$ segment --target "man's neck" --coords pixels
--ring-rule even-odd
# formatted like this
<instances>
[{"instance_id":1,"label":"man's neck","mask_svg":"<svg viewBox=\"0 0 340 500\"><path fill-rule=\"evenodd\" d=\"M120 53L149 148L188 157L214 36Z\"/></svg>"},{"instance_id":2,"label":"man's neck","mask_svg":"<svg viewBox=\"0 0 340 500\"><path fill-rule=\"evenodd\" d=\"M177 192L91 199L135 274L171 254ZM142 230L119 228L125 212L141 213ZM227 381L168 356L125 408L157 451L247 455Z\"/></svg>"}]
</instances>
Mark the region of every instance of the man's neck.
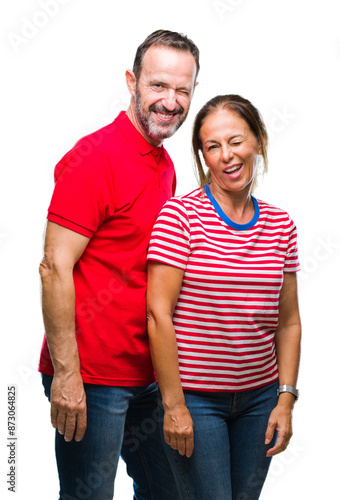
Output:
<instances>
[{"instance_id":1,"label":"man's neck","mask_svg":"<svg viewBox=\"0 0 340 500\"><path fill-rule=\"evenodd\" d=\"M140 125L135 112L135 108L131 102L127 111L127 115L130 120L138 132L153 146L160 146L162 143L162 141L158 141L147 135L143 129Z\"/></svg>"}]
</instances>

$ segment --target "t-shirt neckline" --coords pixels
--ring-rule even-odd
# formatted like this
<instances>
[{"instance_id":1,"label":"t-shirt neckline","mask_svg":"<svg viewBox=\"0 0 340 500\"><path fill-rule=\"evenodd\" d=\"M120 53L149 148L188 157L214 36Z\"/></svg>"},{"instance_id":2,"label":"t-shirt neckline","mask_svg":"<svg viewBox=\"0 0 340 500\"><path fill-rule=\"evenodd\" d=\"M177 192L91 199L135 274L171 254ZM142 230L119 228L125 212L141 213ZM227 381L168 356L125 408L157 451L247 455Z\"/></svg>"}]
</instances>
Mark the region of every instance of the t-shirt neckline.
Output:
<instances>
[{"instance_id":1,"label":"t-shirt neckline","mask_svg":"<svg viewBox=\"0 0 340 500\"><path fill-rule=\"evenodd\" d=\"M212 194L208 185L205 185L205 191L208 197L220 218L229 226L234 229L241 230L246 230L252 228L257 222L259 218L260 214L259 206L257 201L255 197L251 195L253 201L255 212L253 217L248 223L244 224L239 224L231 220L224 212Z\"/></svg>"}]
</instances>

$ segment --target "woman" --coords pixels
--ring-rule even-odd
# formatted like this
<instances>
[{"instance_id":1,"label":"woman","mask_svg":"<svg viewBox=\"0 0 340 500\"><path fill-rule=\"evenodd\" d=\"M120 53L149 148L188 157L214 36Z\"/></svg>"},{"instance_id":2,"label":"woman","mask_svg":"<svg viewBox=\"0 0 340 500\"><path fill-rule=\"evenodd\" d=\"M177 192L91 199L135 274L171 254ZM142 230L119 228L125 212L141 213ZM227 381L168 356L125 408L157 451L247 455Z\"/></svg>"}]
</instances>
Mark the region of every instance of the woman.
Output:
<instances>
[{"instance_id":1,"label":"woman","mask_svg":"<svg viewBox=\"0 0 340 500\"><path fill-rule=\"evenodd\" d=\"M163 208L155 224L148 253L148 324L151 352L161 394L164 412L164 435L167 453L183 499L240 500L258 499L273 455L280 453L286 448L292 434L292 409L298 394L296 388L299 360L301 329L297 297L296 272L299 268L296 243L296 227L286 212L253 197L251 193L260 157L267 163L267 132L257 109L248 101L237 95L216 96L199 111L194 124L193 148L201 184L200 188L185 196L171 199ZM201 154L208 170L203 170Z\"/></svg>"}]
</instances>

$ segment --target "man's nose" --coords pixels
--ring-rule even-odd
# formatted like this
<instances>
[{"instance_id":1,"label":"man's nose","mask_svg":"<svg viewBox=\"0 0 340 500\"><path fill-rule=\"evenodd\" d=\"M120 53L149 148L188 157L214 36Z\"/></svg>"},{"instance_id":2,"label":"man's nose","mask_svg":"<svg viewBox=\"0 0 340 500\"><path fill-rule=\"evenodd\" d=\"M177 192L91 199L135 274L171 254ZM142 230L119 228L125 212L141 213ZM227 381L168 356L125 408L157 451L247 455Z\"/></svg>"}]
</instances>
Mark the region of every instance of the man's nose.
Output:
<instances>
[{"instance_id":1,"label":"man's nose","mask_svg":"<svg viewBox=\"0 0 340 500\"><path fill-rule=\"evenodd\" d=\"M172 89L167 89L163 98L162 101L163 106L169 111L173 111L177 106L176 97L177 99L176 92Z\"/></svg>"}]
</instances>

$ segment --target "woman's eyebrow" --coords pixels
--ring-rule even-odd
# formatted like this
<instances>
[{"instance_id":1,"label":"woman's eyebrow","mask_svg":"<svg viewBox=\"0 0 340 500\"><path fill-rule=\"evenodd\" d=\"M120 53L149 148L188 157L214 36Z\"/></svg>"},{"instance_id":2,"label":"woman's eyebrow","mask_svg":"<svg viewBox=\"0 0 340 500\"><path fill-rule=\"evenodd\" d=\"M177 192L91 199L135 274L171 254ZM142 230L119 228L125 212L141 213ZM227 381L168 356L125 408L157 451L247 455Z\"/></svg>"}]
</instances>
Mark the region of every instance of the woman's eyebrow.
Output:
<instances>
[{"instance_id":1,"label":"woman's eyebrow","mask_svg":"<svg viewBox=\"0 0 340 500\"><path fill-rule=\"evenodd\" d=\"M243 138L245 137L241 134L236 134L232 136L228 139L228 141L232 140L236 138ZM208 142L211 142L216 143L219 141L212 139L207 139L204 143L204 144Z\"/></svg>"}]
</instances>

